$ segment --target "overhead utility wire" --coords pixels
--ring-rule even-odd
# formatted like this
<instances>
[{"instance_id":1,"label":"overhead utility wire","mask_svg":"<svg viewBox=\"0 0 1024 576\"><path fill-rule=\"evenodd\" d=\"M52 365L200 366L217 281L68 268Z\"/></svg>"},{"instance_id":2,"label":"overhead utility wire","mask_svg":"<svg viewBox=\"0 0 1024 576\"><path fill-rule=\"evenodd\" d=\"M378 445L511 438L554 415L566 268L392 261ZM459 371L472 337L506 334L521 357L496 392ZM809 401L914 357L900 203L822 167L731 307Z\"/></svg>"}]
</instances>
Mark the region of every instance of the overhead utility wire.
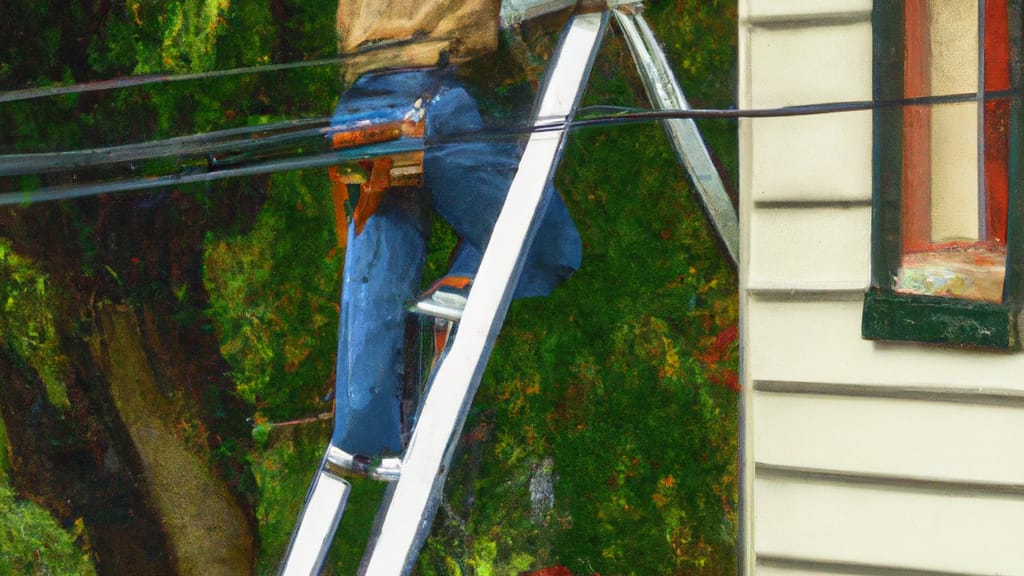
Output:
<instances>
[{"instance_id":1,"label":"overhead utility wire","mask_svg":"<svg viewBox=\"0 0 1024 576\"><path fill-rule=\"evenodd\" d=\"M349 54L313 60L251 66L186 74L160 74L128 76L111 79L59 86L40 87L0 92L0 103L36 99L63 95L116 89L154 84L198 80L305 68L343 65L348 61L378 49L415 43L420 39L414 36L407 39L375 43ZM503 4L501 18L501 28L509 28L526 21L554 12L572 7L576 3L571 0L548 0L530 5L513 1ZM458 42L457 38L447 36L433 38L450 43Z\"/></svg>"},{"instance_id":2,"label":"overhead utility wire","mask_svg":"<svg viewBox=\"0 0 1024 576\"><path fill-rule=\"evenodd\" d=\"M0 155L0 176L49 172L89 167L96 165L188 156L199 157L215 153L258 149L262 147L293 142L330 133L328 117L318 117L243 127L161 140L99 148L58 152ZM946 104L976 101L975 92L949 95L910 98L888 101L861 100L758 109L711 109L653 110L631 107L596 105L580 109L581 117L571 123L572 128L667 119L724 119L785 117L868 110L900 106ZM487 130L470 132L432 141L438 144L448 140L468 140L519 136L526 133L562 129L562 124L520 124L493 126ZM1022 89L986 92L985 100L1004 99L1020 94ZM604 112L588 117L587 112Z\"/></svg>"},{"instance_id":3,"label":"overhead utility wire","mask_svg":"<svg viewBox=\"0 0 1024 576\"><path fill-rule=\"evenodd\" d=\"M335 65L348 59L350 57L336 57L306 61L255 66L186 74L162 74L131 76L67 85L32 88L0 92L0 103L36 99L47 97L141 86L150 84L189 81L284 70Z\"/></svg>"},{"instance_id":4,"label":"overhead utility wire","mask_svg":"<svg viewBox=\"0 0 1024 576\"><path fill-rule=\"evenodd\" d=\"M0 194L0 206L72 199L109 193L157 188L212 181L226 178L257 175L311 168L320 168L363 159L376 155L373 146L364 147L300 157L296 159L277 160L210 171L197 171L193 169L170 175L117 180L92 184L49 187L31 191L24 191ZM387 154L410 152L422 149L422 142L411 141L407 144L387 147Z\"/></svg>"},{"instance_id":5,"label":"overhead utility wire","mask_svg":"<svg viewBox=\"0 0 1024 576\"><path fill-rule=\"evenodd\" d=\"M40 173L86 168L99 165L188 156L198 156L220 152L248 149L315 136L323 136L327 131L329 118L309 118L264 124L139 143L89 149L55 152L0 155L0 176Z\"/></svg>"},{"instance_id":6,"label":"overhead utility wire","mask_svg":"<svg viewBox=\"0 0 1024 576\"><path fill-rule=\"evenodd\" d=\"M153 84L202 80L242 75L315 67L338 66L363 55L365 52L383 47L383 43L349 54L333 57L276 64L268 64L202 72L179 74L158 74L127 76L110 79L65 85L30 88L0 92L0 103L37 99L56 96L143 86ZM388 46L399 46L412 43L415 39L388 42Z\"/></svg>"},{"instance_id":7,"label":"overhead utility wire","mask_svg":"<svg viewBox=\"0 0 1024 576\"><path fill-rule=\"evenodd\" d=\"M805 116L915 106L952 104L978 101L977 92L952 94L887 100L864 100L798 105L769 108L739 109L697 109L675 110L653 110L597 106L582 109L581 113L593 108L619 110L621 112L571 121L573 127L599 125L610 122L635 121L645 121L667 119L716 119L771 118ZM983 94L983 101L1000 100L1024 95L1024 86L1010 90L988 91Z\"/></svg>"},{"instance_id":8,"label":"overhead utility wire","mask_svg":"<svg viewBox=\"0 0 1024 576\"><path fill-rule=\"evenodd\" d=\"M545 122L541 118L535 125L527 126L520 124L507 128L470 132L419 142L419 146L428 147L455 141L517 137L525 133L625 123L635 123L676 118L685 119L724 119L792 117L924 105L948 104L978 101L977 93L956 94L880 101L872 100L838 102L757 109L719 109L651 110L598 106L580 110L613 110L619 112L581 118L567 122ZM0 205L10 205L75 198L94 195L217 180L225 178L328 166L367 157L375 151L371 146L324 154L317 154L236 165L228 164L224 167L208 164L206 169L191 167L180 173L162 176L121 179L107 182L52 187L0 194ZM268 132L267 126L284 129L297 125L286 122L262 127L248 127L145 144L156 150L168 142L198 142L194 148L182 148L176 156L201 156L211 151L257 149L269 142L278 143L288 140L292 135L284 134L276 141L269 138L223 144L218 142L225 133ZM0 174L28 173L16 168L19 158L37 160L36 155L0 156ZM118 157L105 151L114 150L130 155L130 145L103 149L58 153L46 156L60 158L61 154L90 154L96 158ZM1021 95L1024 89L1018 88L1012 90L985 92L984 100L1004 99ZM294 131L304 138L325 132L319 128ZM314 125L327 121L323 119L309 119L295 122ZM42 164L36 164L38 171L46 171Z\"/></svg>"}]
</instances>

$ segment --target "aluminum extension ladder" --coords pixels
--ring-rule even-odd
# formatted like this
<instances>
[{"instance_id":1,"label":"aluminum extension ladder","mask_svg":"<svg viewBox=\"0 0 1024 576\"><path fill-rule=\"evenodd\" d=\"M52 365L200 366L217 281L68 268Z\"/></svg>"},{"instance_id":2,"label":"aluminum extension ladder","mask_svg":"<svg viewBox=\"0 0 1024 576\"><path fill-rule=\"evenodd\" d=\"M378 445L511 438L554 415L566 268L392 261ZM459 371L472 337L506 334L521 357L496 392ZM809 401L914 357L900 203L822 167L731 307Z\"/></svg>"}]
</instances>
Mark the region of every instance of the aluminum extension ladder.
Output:
<instances>
[{"instance_id":1,"label":"aluminum extension ladder","mask_svg":"<svg viewBox=\"0 0 1024 576\"><path fill-rule=\"evenodd\" d=\"M436 513L452 455L503 320L546 202L545 188L555 171L595 56L610 19L614 18L629 45L653 106L663 110L688 109L688 104L651 29L641 17L641 3L604 0L596 9L578 10L565 27L547 73L530 136L457 327L433 371L404 455L372 463L358 462L334 447L329 447L312 482L280 573L287 576L319 574L352 488L344 476L355 473L389 482L359 573L368 576L409 575ZM665 127L674 149L692 179L709 219L734 263L738 253L738 220L718 173L692 120L665 120ZM575 4L565 0L505 2L522 8L525 17Z\"/></svg>"}]
</instances>

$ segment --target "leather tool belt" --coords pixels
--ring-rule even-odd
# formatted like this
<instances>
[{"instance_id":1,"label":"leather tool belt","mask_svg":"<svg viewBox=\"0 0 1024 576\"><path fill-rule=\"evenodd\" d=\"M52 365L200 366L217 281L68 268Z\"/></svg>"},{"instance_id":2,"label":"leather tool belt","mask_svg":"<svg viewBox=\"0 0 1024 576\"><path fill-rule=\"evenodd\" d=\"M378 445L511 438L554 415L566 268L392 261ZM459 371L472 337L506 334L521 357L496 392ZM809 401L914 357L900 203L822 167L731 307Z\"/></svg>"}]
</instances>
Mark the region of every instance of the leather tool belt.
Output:
<instances>
[{"instance_id":1,"label":"leather tool belt","mask_svg":"<svg viewBox=\"0 0 1024 576\"><path fill-rule=\"evenodd\" d=\"M423 185L423 150L391 154L329 167L336 220L339 248L345 245L349 217L355 223L355 234L361 233L366 221L376 211L384 194L389 188L406 187L418 187ZM425 136L426 114L421 97L404 113L397 110L392 110L353 116L345 122L332 128L328 135L333 150L345 149L411 138L421 139Z\"/></svg>"}]
</instances>

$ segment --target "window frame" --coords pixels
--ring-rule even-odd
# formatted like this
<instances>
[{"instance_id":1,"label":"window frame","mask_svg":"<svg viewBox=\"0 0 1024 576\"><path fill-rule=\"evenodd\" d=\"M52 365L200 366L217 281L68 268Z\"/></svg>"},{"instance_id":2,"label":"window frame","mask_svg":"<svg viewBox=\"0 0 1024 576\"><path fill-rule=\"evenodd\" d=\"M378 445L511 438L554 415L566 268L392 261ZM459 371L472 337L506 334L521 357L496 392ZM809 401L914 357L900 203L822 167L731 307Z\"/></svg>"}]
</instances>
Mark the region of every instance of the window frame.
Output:
<instances>
[{"instance_id":1,"label":"window frame","mask_svg":"<svg viewBox=\"0 0 1024 576\"><path fill-rule=\"evenodd\" d=\"M905 0L874 2L872 17L873 31L873 99L880 104L873 111L873 171L871 284L865 295L861 334L865 339L914 342L1018 351L1021 347L1019 322L1024 285L1024 202L1022 195L1024 168L1024 149L1022 145L1024 99L1019 93L1010 98L1009 177L1005 277L1001 303L947 297L900 293L894 290L894 280L900 269L903 247L903 162L904 106L888 106L883 103L904 100L904 16ZM1011 90L1019 90L1024 83L1021 59L1024 0L1008 0Z\"/></svg>"}]
</instances>

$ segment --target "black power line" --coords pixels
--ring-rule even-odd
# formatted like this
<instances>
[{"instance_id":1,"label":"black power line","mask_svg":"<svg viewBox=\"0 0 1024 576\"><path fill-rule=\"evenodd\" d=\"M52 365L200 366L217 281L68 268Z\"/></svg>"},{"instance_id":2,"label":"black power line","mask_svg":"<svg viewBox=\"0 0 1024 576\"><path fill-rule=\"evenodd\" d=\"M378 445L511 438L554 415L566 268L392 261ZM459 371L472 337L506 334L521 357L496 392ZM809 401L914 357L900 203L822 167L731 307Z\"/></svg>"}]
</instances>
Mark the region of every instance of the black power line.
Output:
<instances>
[{"instance_id":1,"label":"black power line","mask_svg":"<svg viewBox=\"0 0 1024 576\"><path fill-rule=\"evenodd\" d=\"M545 122L543 118L532 124L518 123L410 143L392 143L395 147L383 153L380 144L327 153L325 135L330 132L329 118L303 119L122 146L52 153L0 155L0 176L67 171L101 165L160 159L202 160L203 166L190 166L174 174L51 187L0 194L0 205L13 205L153 188L298 169L323 167L403 150L420 149L452 142L491 139L517 139L534 132L678 119L686 120L779 118L921 106L933 106L979 101L977 92L888 100L865 100L751 109L702 109L666 110L597 106L582 109L577 119L567 122ZM1020 97L1024 88L986 92L980 96L985 101ZM313 153L299 153L300 143L320 143Z\"/></svg>"}]
</instances>

